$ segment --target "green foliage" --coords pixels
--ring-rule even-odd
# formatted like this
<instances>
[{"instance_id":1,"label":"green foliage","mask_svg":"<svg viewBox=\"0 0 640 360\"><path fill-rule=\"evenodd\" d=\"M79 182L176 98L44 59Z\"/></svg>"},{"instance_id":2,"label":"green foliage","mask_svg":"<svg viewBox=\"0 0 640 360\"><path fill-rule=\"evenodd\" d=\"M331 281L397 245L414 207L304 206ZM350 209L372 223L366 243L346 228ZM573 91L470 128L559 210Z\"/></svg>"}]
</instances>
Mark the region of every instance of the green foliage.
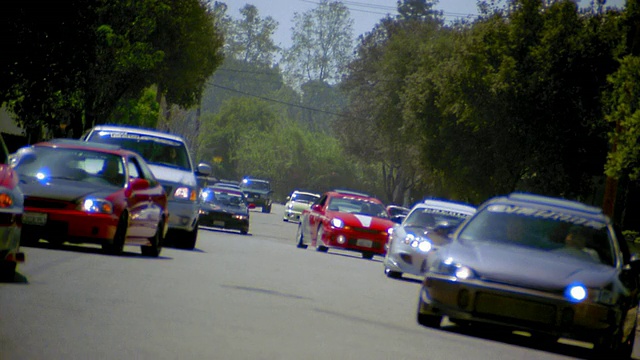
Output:
<instances>
[{"instance_id":1,"label":"green foliage","mask_svg":"<svg viewBox=\"0 0 640 360\"><path fill-rule=\"evenodd\" d=\"M240 11L242 19L232 22L228 30L226 54L238 60L266 67L274 65L275 54L280 50L273 42L272 37L278 25L278 24L272 17L268 16L264 19L260 17L257 9L254 5L246 4Z\"/></svg>"},{"instance_id":2,"label":"green foliage","mask_svg":"<svg viewBox=\"0 0 640 360\"><path fill-rule=\"evenodd\" d=\"M146 88L139 99L121 99L121 100L107 122L117 124L122 124L147 128L156 128L158 122L160 106L156 101L156 90L151 88Z\"/></svg>"},{"instance_id":3,"label":"green foliage","mask_svg":"<svg viewBox=\"0 0 640 360\"><path fill-rule=\"evenodd\" d=\"M605 118L614 125L610 135L611 150L608 155L605 172L609 176L617 179L623 176L627 176L632 180L640 180L640 57L628 55L620 61L620 68L608 78L613 87L606 97L609 111Z\"/></svg>"}]
</instances>

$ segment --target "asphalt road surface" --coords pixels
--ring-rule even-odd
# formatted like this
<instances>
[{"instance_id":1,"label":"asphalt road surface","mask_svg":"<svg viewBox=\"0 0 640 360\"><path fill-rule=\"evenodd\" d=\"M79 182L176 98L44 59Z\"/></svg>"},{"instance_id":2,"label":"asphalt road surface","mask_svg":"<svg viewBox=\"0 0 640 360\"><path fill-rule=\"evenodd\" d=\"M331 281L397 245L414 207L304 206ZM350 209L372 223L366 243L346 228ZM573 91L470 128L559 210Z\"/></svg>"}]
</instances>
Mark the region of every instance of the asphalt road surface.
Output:
<instances>
[{"instance_id":1,"label":"asphalt road surface","mask_svg":"<svg viewBox=\"0 0 640 360\"><path fill-rule=\"evenodd\" d=\"M398 280L385 278L380 257L365 261L356 253L340 252L319 253L312 249L298 250L293 243L297 224L282 222L283 206L275 204L270 215L252 211L250 233L246 237L236 232L200 229L196 251L165 248L158 259L141 257L138 247L126 247L124 256L103 255L98 247L90 245L51 248L43 242L37 246L23 248L27 258L14 282L0 284L0 359L266 359L489 359L493 360L586 358L591 353L582 346L553 343L494 329L460 328L446 322L442 330L427 329L417 324L415 319L419 282L417 278Z\"/></svg>"}]
</instances>

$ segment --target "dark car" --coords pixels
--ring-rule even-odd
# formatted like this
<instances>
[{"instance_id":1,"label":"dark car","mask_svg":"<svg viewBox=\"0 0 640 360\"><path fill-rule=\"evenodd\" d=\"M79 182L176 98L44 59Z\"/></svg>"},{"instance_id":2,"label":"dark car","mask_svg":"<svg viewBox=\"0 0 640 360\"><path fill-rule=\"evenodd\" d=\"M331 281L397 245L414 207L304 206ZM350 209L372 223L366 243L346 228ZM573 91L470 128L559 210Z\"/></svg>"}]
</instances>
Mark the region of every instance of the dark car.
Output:
<instances>
[{"instance_id":1,"label":"dark car","mask_svg":"<svg viewBox=\"0 0 640 360\"><path fill-rule=\"evenodd\" d=\"M25 258L24 253L20 251L20 235L21 229L20 224L23 211L23 195L19 183L17 174L8 163L8 153L5 144L0 134L0 281L10 281L14 279L17 263L24 262Z\"/></svg>"},{"instance_id":2,"label":"dark car","mask_svg":"<svg viewBox=\"0 0 640 360\"><path fill-rule=\"evenodd\" d=\"M243 193L239 190L225 187L207 187L201 192L202 200L200 215L200 226L205 227L212 227L225 229L238 230L242 234L248 234L250 216L248 207L247 207Z\"/></svg>"},{"instance_id":3,"label":"dark car","mask_svg":"<svg viewBox=\"0 0 640 360\"><path fill-rule=\"evenodd\" d=\"M606 358L630 356L636 331L639 299L639 262L636 256L631 256L628 246L618 230L601 209L573 201L530 194L515 193L490 199L479 207L477 212L453 233L451 244L442 246L431 261L420 290L417 320L420 324L431 327L439 327L444 315L457 325L478 322L493 324L554 339L565 338L593 343L595 352Z\"/></svg>"},{"instance_id":4,"label":"dark car","mask_svg":"<svg viewBox=\"0 0 640 360\"><path fill-rule=\"evenodd\" d=\"M268 180L246 177L241 181L240 186L246 198L247 203L256 207L261 207L262 213L270 213L272 205L272 192L270 184Z\"/></svg>"},{"instance_id":5,"label":"dark car","mask_svg":"<svg viewBox=\"0 0 640 360\"><path fill-rule=\"evenodd\" d=\"M396 225L390 218L382 202L377 198L361 193L342 190L328 191L312 205L310 209L303 210L296 236L297 247L305 248L309 245L314 246L317 251L326 252L329 248L353 251L361 253L363 258L372 259L374 255L385 256L389 232Z\"/></svg>"},{"instance_id":6,"label":"dark car","mask_svg":"<svg viewBox=\"0 0 640 360\"><path fill-rule=\"evenodd\" d=\"M125 245L140 245L142 254L156 257L160 254L169 216L166 193L151 171L143 158L136 153L114 146L88 143L76 140L51 140L20 149L16 155L14 167L19 176L24 196L21 243L32 244L43 239L56 246L65 243L99 243L106 252L120 255Z\"/></svg>"},{"instance_id":7,"label":"dark car","mask_svg":"<svg viewBox=\"0 0 640 360\"><path fill-rule=\"evenodd\" d=\"M387 205L386 209L390 216L392 220L393 221L400 224L409 213L410 209L402 206L394 205Z\"/></svg>"}]
</instances>

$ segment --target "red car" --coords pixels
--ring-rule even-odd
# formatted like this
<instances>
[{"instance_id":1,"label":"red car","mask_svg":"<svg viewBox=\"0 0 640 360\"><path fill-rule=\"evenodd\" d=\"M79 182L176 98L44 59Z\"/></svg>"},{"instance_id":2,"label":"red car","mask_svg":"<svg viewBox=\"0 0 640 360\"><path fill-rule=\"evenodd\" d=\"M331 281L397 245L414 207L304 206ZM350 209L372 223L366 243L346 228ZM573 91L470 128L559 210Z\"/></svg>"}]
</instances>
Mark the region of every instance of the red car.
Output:
<instances>
[{"instance_id":1,"label":"red car","mask_svg":"<svg viewBox=\"0 0 640 360\"><path fill-rule=\"evenodd\" d=\"M309 244L316 247L317 251L325 252L330 248L361 252L364 259L372 259L374 255L384 256L390 231L395 225L381 201L365 194L342 190L334 190L326 193L307 210L302 213L296 237L298 248L306 248Z\"/></svg>"},{"instance_id":2,"label":"red car","mask_svg":"<svg viewBox=\"0 0 640 360\"><path fill-rule=\"evenodd\" d=\"M144 159L136 153L111 145L95 144L74 140L61 139L36 144L19 150L13 163L19 176L24 197L24 209L21 242L26 245L43 239L54 245L61 245L65 242L74 243L99 243L105 251L112 254L121 254L125 245L139 245L143 255L156 257L160 254L169 216L166 193L151 171Z\"/></svg>"},{"instance_id":3,"label":"red car","mask_svg":"<svg viewBox=\"0 0 640 360\"><path fill-rule=\"evenodd\" d=\"M17 173L8 165L8 153L0 135L0 281L11 281L14 279L17 262L24 262L24 253L20 252L20 224L23 208L23 196L19 185Z\"/></svg>"}]
</instances>

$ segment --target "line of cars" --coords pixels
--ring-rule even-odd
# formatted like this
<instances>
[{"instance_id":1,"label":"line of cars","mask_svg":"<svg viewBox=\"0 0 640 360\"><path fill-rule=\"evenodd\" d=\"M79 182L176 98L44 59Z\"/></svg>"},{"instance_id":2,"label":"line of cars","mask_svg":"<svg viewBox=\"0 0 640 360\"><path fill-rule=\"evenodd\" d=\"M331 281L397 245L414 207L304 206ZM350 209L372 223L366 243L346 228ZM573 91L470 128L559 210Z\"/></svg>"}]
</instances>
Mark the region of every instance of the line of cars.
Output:
<instances>
[{"instance_id":1,"label":"line of cars","mask_svg":"<svg viewBox=\"0 0 640 360\"><path fill-rule=\"evenodd\" d=\"M394 224L380 201L365 194L337 190L327 192L301 213L295 241L298 248L314 247L318 251L326 252L330 248L360 252L366 260L375 255L383 256L384 273L390 278L400 278L404 272L421 278L416 317L418 323L426 327L439 328L444 317L458 325L485 324L517 330L554 342L561 338L592 343L595 356L609 358L630 358L637 329L638 307L640 300L640 256L632 254L620 230L600 208L569 200L525 193L514 193L489 199L478 207L451 201L427 200L416 204L399 224Z\"/></svg>"}]
</instances>

